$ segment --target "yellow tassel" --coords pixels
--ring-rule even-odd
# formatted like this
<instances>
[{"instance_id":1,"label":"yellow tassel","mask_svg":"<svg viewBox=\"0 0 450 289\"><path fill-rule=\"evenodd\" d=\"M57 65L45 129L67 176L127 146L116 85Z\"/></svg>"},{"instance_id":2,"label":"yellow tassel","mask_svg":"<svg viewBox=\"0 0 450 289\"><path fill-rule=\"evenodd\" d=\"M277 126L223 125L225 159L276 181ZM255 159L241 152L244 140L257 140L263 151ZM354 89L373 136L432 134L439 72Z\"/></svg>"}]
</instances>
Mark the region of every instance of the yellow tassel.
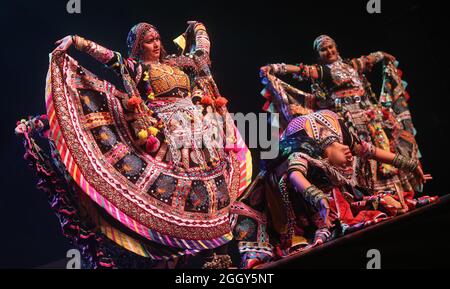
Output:
<instances>
[{"instance_id":1,"label":"yellow tassel","mask_svg":"<svg viewBox=\"0 0 450 289\"><path fill-rule=\"evenodd\" d=\"M149 100L153 100L155 97L154 93L152 91L149 95L148 93L148 96L147 96Z\"/></svg>"},{"instance_id":2,"label":"yellow tassel","mask_svg":"<svg viewBox=\"0 0 450 289\"><path fill-rule=\"evenodd\" d=\"M143 81L148 81L149 79L149 74L147 70L146 72L145 70L144 75Z\"/></svg>"},{"instance_id":3,"label":"yellow tassel","mask_svg":"<svg viewBox=\"0 0 450 289\"><path fill-rule=\"evenodd\" d=\"M140 130L138 134L139 139L144 140L146 140L148 137L148 132L145 130Z\"/></svg>"},{"instance_id":4,"label":"yellow tassel","mask_svg":"<svg viewBox=\"0 0 450 289\"><path fill-rule=\"evenodd\" d=\"M156 127L151 126L151 127L148 128L148 132L153 136L156 136L159 131Z\"/></svg>"}]
</instances>

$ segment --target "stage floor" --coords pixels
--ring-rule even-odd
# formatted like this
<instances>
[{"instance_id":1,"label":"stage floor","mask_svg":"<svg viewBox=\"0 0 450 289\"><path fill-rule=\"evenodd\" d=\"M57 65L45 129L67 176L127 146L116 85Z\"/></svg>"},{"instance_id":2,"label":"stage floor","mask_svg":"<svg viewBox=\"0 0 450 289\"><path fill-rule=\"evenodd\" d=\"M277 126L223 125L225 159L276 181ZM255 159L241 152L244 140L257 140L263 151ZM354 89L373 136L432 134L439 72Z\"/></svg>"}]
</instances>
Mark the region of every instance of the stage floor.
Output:
<instances>
[{"instance_id":1,"label":"stage floor","mask_svg":"<svg viewBox=\"0 0 450 289\"><path fill-rule=\"evenodd\" d=\"M258 266L257 269L293 269L297 268L310 269L365 269L369 259L366 255L368 250L377 249L381 254L381 269L408 268L450 268L450 193L441 197L436 203L430 204L407 213L346 235L306 251L266 264ZM38 267L42 269L64 269L68 261L63 259ZM204 261L198 256L189 262L188 268L199 268ZM233 258L234 264L239 262L237 258Z\"/></svg>"},{"instance_id":2,"label":"stage floor","mask_svg":"<svg viewBox=\"0 0 450 289\"><path fill-rule=\"evenodd\" d=\"M369 259L366 255L368 250L373 249L379 250L381 257L381 268L450 268L450 193L441 197L436 203L430 204L407 213L349 234L313 248L308 251L301 252L270 263L258 266L258 269L303 268L354 268L365 269Z\"/></svg>"}]
</instances>

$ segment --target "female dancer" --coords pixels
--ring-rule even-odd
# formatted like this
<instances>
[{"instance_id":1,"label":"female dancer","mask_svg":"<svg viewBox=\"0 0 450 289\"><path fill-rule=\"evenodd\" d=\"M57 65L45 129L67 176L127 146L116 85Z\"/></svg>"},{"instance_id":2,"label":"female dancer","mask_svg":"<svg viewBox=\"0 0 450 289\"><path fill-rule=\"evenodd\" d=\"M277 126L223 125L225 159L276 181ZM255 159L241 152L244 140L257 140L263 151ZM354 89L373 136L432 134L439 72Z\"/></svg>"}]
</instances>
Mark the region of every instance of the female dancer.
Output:
<instances>
[{"instance_id":1,"label":"female dancer","mask_svg":"<svg viewBox=\"0 0 450 289\"><path fill-rule=\"evenodd\" d=\"M424 174L417 160L377 148L370 143L354 137L335 113L325 110L294 118L289 124L281 137L279 158L266 164L265 169L237 202L232 206L234 231L242 257L242 266L248 268L254 267L258 264L291 254L304 251L344 234L392 217L404 209L398 203L400 195L394 195L390 192L374 192L370 182L371 174L366 169L367 162L372 159L389 164L403 171L412 173L422 184L433 178L428 174ZM437 197L413 199L413 192L402 192L401 196L409 210L436 201Z\"/></svg>"},{"instance_id":2,"label":"female dancer","mask_svg":"<svg viewBox=\"0 0 450 289\"><path fill-rule=\"evenodd\" d=\"M67 36L55 43L59 46L52 52L47 82L47 115L18 123L17 132L25 136L29 159L41 173L41 183L46 185L54 207L68 229L64 231L74 242L86 248L82 251L95 267L109 266L126 267L139 255L151 260L171 260L213 249L219 254L205 267L230 266L229 256L224 255L224 247L232 238L229 222L229 207L249 182L241 176L249 173L250 155L235 129L227 130L225 126L235 128L225 107L227 100L220 95L209 70L210 63L209 54L210 42L204 25L198 22L188 22L189 26L182 38L188 46L181 44L185 54L178 56L168 56L163 48L159 34L155 27L147 23L139 23L130 30L127 40L129 58L124 58L118 53L77 35ZM100 79L82 67L65 53L72 45L114 70L122 78L126 93L122 92L109 83ZM45 156L32 137L36 131L49 138L52 148L52 156ZM141 259L132 266L141 267L146 261ZM228 147L221 146L220 139L227 140Z\"/></svg>"},{"instance_id":3,"label":"female dancer","mask_svg":"<svg viewBox=\"0 0 450 289\"><path fill-rule=\"evenodd\" d=\"M313 65L298 64L300 65L273 64L262 67L261 71L263 75L273 74L278 75L292 74L297 80L311 82L312 94L308 95L302 104L311 110L326 109L333 111L341 117L351 132L360 139L371 143L381 149L408 156L409 158L418 159L419 155L418 146L414 138L415 132L407 104L408 95L401 80L399 72L394 65L395 59L392 55L379 51L359 58L345 59L341 57L335 41L327 35L320 35L314 42L313 47L318 55L318 63ZM400 193L404 191L420 190L419 181L411 173L399 171L389 164L372 161L370 163L373 179L373 186L376 191L394 190ZM384 60L384 78L382 91L380 97L376 98L365 75L372 70L373 66Z\"/></svg>"}]
</instances>

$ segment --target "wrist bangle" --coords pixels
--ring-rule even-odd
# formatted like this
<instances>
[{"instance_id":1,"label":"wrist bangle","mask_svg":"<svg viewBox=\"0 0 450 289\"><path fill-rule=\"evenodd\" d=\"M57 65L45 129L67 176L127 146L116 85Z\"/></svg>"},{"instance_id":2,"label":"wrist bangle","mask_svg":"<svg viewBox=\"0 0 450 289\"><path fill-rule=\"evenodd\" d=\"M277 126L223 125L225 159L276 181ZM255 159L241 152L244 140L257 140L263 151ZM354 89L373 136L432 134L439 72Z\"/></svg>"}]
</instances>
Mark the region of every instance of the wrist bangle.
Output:
<instances>
[{"instance_id":1,"label":"wrist bangle","mask_svg":"<svg viewBox=\"0 0 450 289\"><path fill-rule=\"evenodd\" d=\"M412 172L417 168L418 164L418 160L412 159L399 154L396 154L392 162L393 165L399 169L407 171Z\"/></svg>"},{"instance_id":2,"label":"wrist bangle","mask_svg":"<svg viewBox=\"0 0 450 289\"><path fill-rule=\"evenodd\" d=\"M280 70L281 75L286 75L287 73L287 67L285 63L281 63Z\"/></svg>"},{"instance_id":3,"label":"wrist bangle","mask_svg":"<svg viewBox=\"0 0 450 289\"><path fill-rule=\"evenodd\" d=\"M285 63L280 63L282 64L272 64L270 65L275 75L276 74L283 75L287 74L287 68Z\"/></svg>"},{"instance_id":4,"label":"wrist bangle","mask_svg":"<svg viewBox=\"0 0 450 289\"><path fill-rule=\"evenodd\" d=\"M75 33L75 35L71 35L72 40L73 44L77 50L80 50L79 41L78 42L79 38Z\"/></svg>"},{"instance_id":5,"label":"wrist bangle","mask_svg":"<svg viewBox=\"0 0 450 289\"><path fill-rule=\"evenodd\" d=\"M316 208L319 208L320 202L322 199L326 198L326 195L319 189L316 186L312 185L305 189L302 193L304 197L308 204L309 204Z\"/></svg>"}]
</instances>

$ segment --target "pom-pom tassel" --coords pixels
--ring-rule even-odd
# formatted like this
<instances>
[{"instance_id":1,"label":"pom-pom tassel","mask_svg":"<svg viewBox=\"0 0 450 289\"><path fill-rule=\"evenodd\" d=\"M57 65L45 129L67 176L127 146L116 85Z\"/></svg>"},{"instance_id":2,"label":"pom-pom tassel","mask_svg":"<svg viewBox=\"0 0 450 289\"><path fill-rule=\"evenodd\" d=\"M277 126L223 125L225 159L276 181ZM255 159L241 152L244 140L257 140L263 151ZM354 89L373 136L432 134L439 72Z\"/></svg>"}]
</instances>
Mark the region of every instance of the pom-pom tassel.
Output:
<instances>
[{"instance_id":1,"label":"pom-pom tassel","mask_svg":"<svg viewBox=\"0 0 450 289\"><path fill-rule=\"evenodd\" d=\"M148 153L152 153L158 150L160 146L160 141L154 136L152 135L148 137L146 143L146 152Z\"/></svg>"},{"instance_id":2,"label":"pom-pom tassel","mask_svg":"<svg viewBox=\"0 0 450 289\"><path fill-rule=\"evenodd\" d=\"M222 97L218 97L215 101L215 106L217 107L221 107L225 106L228 102L228 100L226 98Z\"/></svg>"}]
</instances>

